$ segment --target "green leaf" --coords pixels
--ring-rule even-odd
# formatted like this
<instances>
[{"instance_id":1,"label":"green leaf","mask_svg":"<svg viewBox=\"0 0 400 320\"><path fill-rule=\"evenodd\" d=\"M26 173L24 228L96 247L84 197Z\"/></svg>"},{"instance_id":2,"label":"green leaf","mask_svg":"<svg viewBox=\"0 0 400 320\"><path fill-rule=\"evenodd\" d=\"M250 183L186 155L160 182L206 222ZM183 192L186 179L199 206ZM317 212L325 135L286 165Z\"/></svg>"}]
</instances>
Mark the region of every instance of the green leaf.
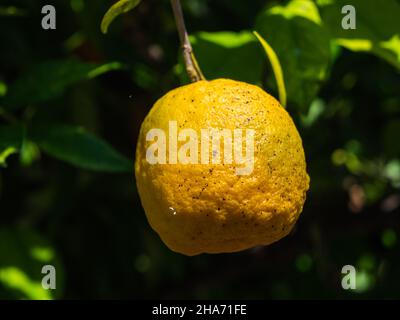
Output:
<instances>
[{"instance_id":1,"label":"green leaf","mask_svg":"<svg viewBox=\"0 0 400 320\"><path fill-rule=\"evenodd\" d=\"M260 84L262 76L262 69L264 58L256 39L252 33L247 31L243 31L238 33L232 32L200 32L190 37L196 58L201 66L203 73L207 79L228 78L255 84ZM181 78L182 82L186 82L187 78L185 74L185 69L181 60L178 72Z\"/></svg>"},{"instance_id":2,"label":"green leaf","mask_svg":"<svg viewBox=\"0 0 400 320\"><path fill-rule=\"evenodd\" d=\"M128 172L132 171L132 162L116 151L108 144L81 128L68 126L41 126L43 127L34 128L29 134L32 141L38 144L41 149L48 154L60 160L64 161L81 168L99 171L114 172Z\"/></svg>"},{"instance_id":3,"label":"green leaf","mask_svg":"<svg viewBox=\"0 0 400 320\"><path fill-rule=\"evenodd\" d=\"M268 58L272 66L273 71L275 76L279 93L279 98L281 103L283 107L287 107L286 106L287 99L285 86L282 69L278 58L275 52L271 46L269 45L267 41L258 34L258 32L254 31L254 33L257 38L260 42L263 47Z\"/></svg>"},{"instance_id":4,"label":"green leaf","mask_svg":"<svg viewBox=\"0 0 400 320\"><path fill-rule=\"evenodd\" d=\"M1 80L0 81L0 97L2 97L6 95L7 91L7 84Z\"/></svg>"},{"instance_id":5,"label":"green leaf","mask_svg":"<svg viewBox=\"0 0 400 320\"><path fill-rule=\"evenodd\" d=\"M338 44L350 50L355 51L369 52L383 58L397 68L400 69L400 25L399 21L400 11L400 3L395 0L384 0L386 1L371 0L367 1L363 0L339 0L323 1L319 0L320 10L323 20ZM356 29L350 29L346 30L342 28L342 20L345 15L341 13L341 8L346 5L352 5L356 10Z\"/></svg>"},{"instance_id":6,"label":"green leaf","mask_svg":"<svg viewBox=\"0 0 400 320\"><path fill-rule=\"evenodd\" d=\"M0 126L0 167L6 167L6 159L11 155L16 153L20 150L22 143L24 134L23 127L19 125L15 125L11 126Z\"/></svg>"},{"instance_id":7,"label":"green leaf","mask_svg":"<svg viewBox=\"0 0 400 320\"><path fill-rule=\"evenodd\" d=\"M36 233L29 229L12 229L0 228L0 294L2 298L17 299L34 299L47 300L61 297L63 289L63 267L53 247L44 239ZM56 289L52 290L47 290L43 288L41 283L43 275L41 272L43 265L53 265L56 269Z\"/></svg>"},{"instance_id":8,"label":"green leaf","mask_svg":"<svg viewBox=\"0 0 400 320\"><path fill-rule=\"evenodd\" d=\"M400 160L396 159L392 160L386 164L384 171L385 176L390 180L394 188L395 187L400 188Z\"/></svg>"},{"instance_id":9,"label":"green leaf","mask_svg":"<svg viewBox=\"0 0 400 320\"><path fill-rule=\"evenodd\" d=\"M109 71L121 69L122 65L118 62L114 62L101 65L97 64L90 64L75 60L60 60L45 62L35 66L9 86L7 94L4 98L3 102L5 109L14 110L25 106L50 100L61 96L67 87L80 81L98 76Z\"/></svg>"},{"instance_id":10,"label":"green leaf","mask_svg":"<svg viewBox=\"0 0 400 320\"><path fill-rule=\"evenodd\" d=\"M9 147L0 152L0 167L7 167L6 160L10 155L17 153L17 150L13 147Z\"/></svg>"},{"instance_id":11,"label":"green leaf","mask_svg":"<svg viewBox=\"0 0 400 320\"><path fill-rule=\"evenodd\" d=\"M330 41L329 35L326 29L322 26L320 17L316 6L312 0L292 0L285 6L270 6L263 10L256 20L256 29L264 38L268 39L269 44L275 51L281 64L283 71L289 103L297 105L301 110L306 111L317 94L322 83L327 79L331 60ZM275 87L272 77L269 77L268 84Z\"/></svg>"},{"instance_id":12,"label":"green leaf","mask_svg":"<svg viewBox=\"0 0 400 320\"><path fill-rule=\"evenodd\" d=\"M29 140L25 139L22 144L22 146L20 150L20 162L22 166L28 166L30 165L40 157L40 151L37 145Z\"/></svg>"},{"instance_id":13,"label":"green leaf","mask_svg":"<svg viewBox=\"0 0 400 320\"><path fill-rule=\"evenodd\" d=\"M106 13L103 18L101 24L101 31L105 34L107 33L109 26L111 23L116 17L133 9L139 4L141 0L120 0L112 6L110 8Z\"/></svg>"}]
</instances>

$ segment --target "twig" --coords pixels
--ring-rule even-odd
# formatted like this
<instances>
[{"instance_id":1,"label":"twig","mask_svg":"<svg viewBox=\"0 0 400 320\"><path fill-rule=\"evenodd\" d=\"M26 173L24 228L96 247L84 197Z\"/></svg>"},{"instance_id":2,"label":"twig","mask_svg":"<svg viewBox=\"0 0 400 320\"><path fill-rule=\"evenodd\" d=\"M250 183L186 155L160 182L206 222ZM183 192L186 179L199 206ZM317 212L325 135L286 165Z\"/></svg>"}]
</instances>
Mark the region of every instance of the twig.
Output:
<instances>
[{"instance_id":1,"label":"twig","mask_svg":"<svg viewBox=\"0 0 400 320\"><path fill-rule=\"evenodd\" d=\"M171 0L171 3L173 10L176 23L183 52L183 56L186 68L186 70L191 81L194 82L205 79L195 58L193 51L186 28L183 16L182 8L179 0Z\"/></svg>"}]
</instances>

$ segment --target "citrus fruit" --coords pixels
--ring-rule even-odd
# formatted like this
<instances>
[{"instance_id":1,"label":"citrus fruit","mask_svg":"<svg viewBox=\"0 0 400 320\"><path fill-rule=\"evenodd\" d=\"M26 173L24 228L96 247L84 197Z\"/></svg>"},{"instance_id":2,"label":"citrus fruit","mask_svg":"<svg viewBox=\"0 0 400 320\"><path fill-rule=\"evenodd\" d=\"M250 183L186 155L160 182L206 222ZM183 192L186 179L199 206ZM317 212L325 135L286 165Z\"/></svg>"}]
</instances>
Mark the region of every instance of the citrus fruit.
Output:
<instances>
[{"instance_id":1,"label":"citrus fruit","mask_svg":"<svg viewBox=\"0 0 400 320\"><path fill-rule=\"evenodd\" d=\"M301 138L290 116L275 98L256 86L228 79L218 79L211 81L200 81L172 90L158 100L142 123L136 151L135 172L138 191L149 223L171 250L190 256L202 253L219 253L240 251L254 246L271 244L289 233L302 211L309 185L304 152ZM239 162L224 153L231 140L220 139L221 151L218 156L220 161L214 161L216 154L215 146L210 142L208 146L210 153L209 162L203 162L203 133L210 128L232 132L232 139L239 129L244 140L246 134L253 132L253 163ZM232 145L244 155L250 144L251 139L237 145L235 140ZM181 149L190 139L200 145L197 149ZM184 129L189 129L188 140L180 139ZM154 139L154 129L166 134ZM150 160L148 156L153 151L159 162ZM160 147L156 152L154 148L157 138ZM170 149L173 144L179 151ZM247 172L239 172L247 166ZM187 161L187 155L193 156Z\"/></svg>"}]
</instances>

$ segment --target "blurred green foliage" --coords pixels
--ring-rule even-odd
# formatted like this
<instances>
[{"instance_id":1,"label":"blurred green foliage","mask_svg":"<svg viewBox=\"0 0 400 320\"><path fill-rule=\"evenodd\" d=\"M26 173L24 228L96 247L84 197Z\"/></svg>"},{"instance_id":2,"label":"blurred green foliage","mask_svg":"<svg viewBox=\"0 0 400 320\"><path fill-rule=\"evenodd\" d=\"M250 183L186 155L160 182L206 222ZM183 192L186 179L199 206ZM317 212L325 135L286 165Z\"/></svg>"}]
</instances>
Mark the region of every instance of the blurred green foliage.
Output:
<instances>
[{"instance_id":1,"label":"blurred green foliage","mask_svg":"<svg viewBox=\"0 0 400 320\"><path fill-rule=\"evenodd\" d=\"M69 86L85 79L89 79L110 71L120 68L120 63L113 63L105 64L101 66L84 63L72 60L64 60L60 61L49 61L42 64L37 64L30 70L23 74L21 78L15 80L9 88L3 102L5 110L14 110L32 104L41 103L58 97L62 95L65 89Z\"/></svg>"},{"instance_id":2,"label":"blurred green foliage","mask_svg":"<svg viewBox=\"0 0 400 320\"><path fill-rule=\"evenodd\" d=\"M377 1L354 0L349 3L345 0L325 1L327 0L319 0L316 2L321 4L320 10L324 23L337 44L354 51L361 51L370 52L386 60L396 68L400 68L400 50L399 23L397 18L400 13L400 9L397 0ZM352 32L337 27L341 22L343 16L340 9L347 4L353 5L356 9L356 16L358 17L356 29Z\"/></svg>"},{"instance_id":3,"label":"blurred green foliage","mask_svg":"<svg viewBox=\"0 0 400 320\"><path fill-rule=\"evenodd\" d=\"M253 34L248 31L243 31L238 33L226 31L224 32L200 32L192 36L191 39L194 50L202 67L204 74L207 79L212 79L224 77L256 84L261 84L262 68L265 59L257 41ZM186 81L186 75L182 63L179 70L183 75L182 82ZM243 61L246 61L246 67L243 67Z\"/></svg>"},{"instance_id":4,"label":"blurred green foliage","mask_svg":"<svg viewBox=\"0 0 400 320\"><path fill-rule=\"evenodd\" d=\"M51 245L44 240L39 236L28 229L20 228L21 229L9 228L0 230L0 255L3 257L0 261L0 296L15 299L43 299L47 300L61 297L63 281L62 266ZM44 276L41 271L43 266L52 264L57 270L58 287L54 290L45 290L42 286L42 277Z\"/></svg>"},{"instance_id":5,"label":"blurred green foliage","mask_svg":"<svg viewBox=\"0 0 400 320\"><path fill-rule=\"evenodd\" d=\"M301 218L291 235L271 246L228 255L206 255L190 258L170 252L149 227L136 192L132 169L136 139L143 119L156 100L174 87L187 83L169 1L144 0L132 11L130 5L107 17L108 34L103 36L100 26L103 16L115 1L56 0L52 2L57 11L57 30L40 29L42 0L3 0L0 5L0 216L0 299L113 298L399 298L400 178L400 74L400 3L396 0L297 0L277 1L255 0L250 3L239 0L182 0L183 7L196 56L207 79L226 77L260 85L277 97L278 93L271 67L252 31L257 30L275 50L281 63L288 96L287 108L302 135L311 179L311 189ZM356 291L345 291L340 288L341 268L349 263L358 269ZM57 291L48 291L41 288L41 268L45 263L57 266ZM341 7L350 3L356 8L357 30L343 30Z\"/></svg>"}]
</instances>

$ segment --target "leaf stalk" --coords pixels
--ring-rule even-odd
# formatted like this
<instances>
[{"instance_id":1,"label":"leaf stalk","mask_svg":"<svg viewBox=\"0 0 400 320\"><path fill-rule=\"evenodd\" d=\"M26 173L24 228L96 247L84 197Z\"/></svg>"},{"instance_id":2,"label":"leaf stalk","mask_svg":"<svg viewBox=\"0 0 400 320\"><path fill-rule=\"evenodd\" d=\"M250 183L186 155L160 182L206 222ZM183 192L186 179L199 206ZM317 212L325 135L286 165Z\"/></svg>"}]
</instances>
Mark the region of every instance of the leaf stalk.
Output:
<instances>
[{"instance_id":1,"label":"leaf stalk","mask_svg":"<svg viewBox=\"0 0 400 320\"><path fill-rule=\"evenodd\" d=\"M202 80L206 80L194 55L193 50L186 27L184 19L181 5L180 0L171 0L171 3L175 19L180 41L185 65L187 74L192 82L196 82Z\"/></svg>"}]
</instances>

